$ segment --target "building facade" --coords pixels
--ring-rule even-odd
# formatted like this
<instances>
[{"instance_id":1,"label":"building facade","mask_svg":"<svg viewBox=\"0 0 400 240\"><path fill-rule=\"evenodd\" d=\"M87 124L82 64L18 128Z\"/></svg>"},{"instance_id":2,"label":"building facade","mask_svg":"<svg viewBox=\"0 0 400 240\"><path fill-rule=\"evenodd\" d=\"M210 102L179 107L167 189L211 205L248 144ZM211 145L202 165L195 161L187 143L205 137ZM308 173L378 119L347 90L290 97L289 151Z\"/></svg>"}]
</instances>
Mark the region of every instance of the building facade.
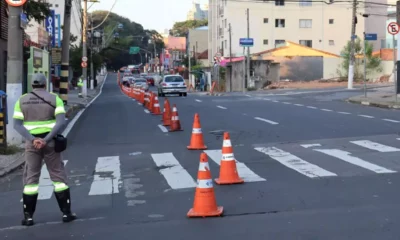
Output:
<instances>
[{"instance_id":1,"label":"building facade","mask_svg":"<svg viewBox=\"0 0 400 240\"><path fill-rule=\"evenodd\" d=\"M329 4L318 1L309 0L291 1L279 0L263 2L247 1L209 0L210 9L209 20L209 60L219 53L223 56L229 56L230 48L233 56L243 56L243 48L239 44L239 38L247 38L247 9L249 9L249 36L254 39L254 46L250 48L251 53L260 52L278 47L287 40L328 52L339 54L343 48L350 39L352 18L352 2L333 2ZM378 34L378 41L373 42L375 47L379 48L381 44L379 40L386 37L385 29L386 19L376 16L363 17L362 14L372 12L377 13L376 5L358 4L357 13L356 35L362 39L363 32L374 33ZM373 0L371 2L386 3L386 0ZM386 8L379 8L385 15ZM231 35L232 47L228 44ZM229 33L229 23L232 27Z\"/></svg>"},{"instance_id":2,"label":"building facade","mask_svg":"<svg viewBox=\"0 0 400 240\"><path fill-rule=\"evenodd\" d=\"M204 20L208 19L208 14L209 8L207 4L201 6L201 4L194 2L193 1L192 7L187 14L187 20Z\"/></svg>"}]
</instances>

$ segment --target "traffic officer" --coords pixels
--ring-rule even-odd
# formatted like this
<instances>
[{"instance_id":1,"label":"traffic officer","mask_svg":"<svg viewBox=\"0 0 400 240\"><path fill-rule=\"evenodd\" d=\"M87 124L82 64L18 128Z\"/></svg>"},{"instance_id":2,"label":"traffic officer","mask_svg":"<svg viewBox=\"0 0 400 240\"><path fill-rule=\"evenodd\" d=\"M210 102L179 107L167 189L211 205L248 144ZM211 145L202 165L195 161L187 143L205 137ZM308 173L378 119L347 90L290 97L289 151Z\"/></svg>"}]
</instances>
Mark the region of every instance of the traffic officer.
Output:
<instances>
[{"instance_id":1,"label":"traffic officer","mask_svg":"<svg viewBox=\"0 0 400 240\"><path fill-rule=\"evenodd\" d=\"M77 87L78 85L78 97L82 97L82 94L83 80L82 81L83 77L82 75L78 80Z\"/></svg>"},{"instance_id":2,"label":"traffic officer","mask_svg":"<svg viewBox=\"0 0 400 240\"><path fill-rule=\"evenodd\" d=\"M63 222L69 222L76 219L76 215L71 212L71 204L70 191L67 182L67 178L62 159L61 154L54 149L55 144L53 139L61 130L65 122L65 111L63 101L55 94L46 91L46 76L40 73L32 75L32 92L21 96L15 105L13 117L15 130L26 139L25 154L25 164L23 176L23 183L24 187L23 194L23 208L24 218L21 225L30 226L34 224L33 217L35 210L38 196L39 186L39 180L43 159L46 165L53 183L55 195L60 209L63 215L62 218Z\"/></svg>"}]
</instances>

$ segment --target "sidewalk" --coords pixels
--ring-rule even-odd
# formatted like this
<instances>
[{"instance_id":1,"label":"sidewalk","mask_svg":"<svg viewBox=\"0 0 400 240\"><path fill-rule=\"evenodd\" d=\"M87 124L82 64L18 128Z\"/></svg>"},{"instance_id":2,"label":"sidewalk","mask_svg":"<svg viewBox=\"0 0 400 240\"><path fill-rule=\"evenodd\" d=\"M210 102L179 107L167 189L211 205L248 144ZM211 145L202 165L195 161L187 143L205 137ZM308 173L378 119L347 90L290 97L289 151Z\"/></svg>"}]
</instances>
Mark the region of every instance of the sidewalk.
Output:
<instances>
[{"instance_id":1,"label":"sidewalk","mask_svg":"<svg viewBox=\"0 0 400 240\"><path fill-rule=\"evenodd\" d=\"M68 120L66 126L69 122L69 120L73 119L78 112L82 109L86 107L86 106L99 92L105 76L97 76L98 82L97 87L93 90L88 89L87 93L88 97L86 99L78 97L78 90L69 90L68 95L68 101L65 107L66 112L66 117ZM12 155L0 155L0 177L2 177L18 168L23 165L24 161L25 161L23 151L22 151ZM21 144L21 148L25 147Z\"/></svg>"},{"instance_id":2,"label":"sidewalk","mask_svg":"<svg viewBox=\"0 0 400 240\"><path fill-rule=\"evenodd\" d=\"M349 98L347 101L353 103L384 108L389 108L400 109L400 94L396 95L398 99L396 103L396 97L394 93L394 89L393 87L389 87L387 88L381 88L376 90L378 91L374 92L367 92L367 98L363 95L361 95Z\"/></svg>"}]
</instances>

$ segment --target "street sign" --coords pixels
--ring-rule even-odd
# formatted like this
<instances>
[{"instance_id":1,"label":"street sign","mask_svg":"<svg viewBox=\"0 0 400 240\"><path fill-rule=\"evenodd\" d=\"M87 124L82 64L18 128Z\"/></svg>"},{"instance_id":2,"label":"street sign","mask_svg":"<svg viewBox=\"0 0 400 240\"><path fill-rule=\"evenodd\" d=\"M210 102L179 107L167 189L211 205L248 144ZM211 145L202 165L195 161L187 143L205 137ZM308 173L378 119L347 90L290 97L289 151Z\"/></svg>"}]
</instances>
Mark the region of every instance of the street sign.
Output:
<instances>
[{"instance_id":1,"label":"street sign","mask_svg":"<svg viewBox=\"0 0 400 240\"><path fill-rule=\"evenodd\" d=\"M53 48L51 49L52 53L51 56L53 66L54 65L61 65L61 57L62 53L61 48L57 47L59 48Z\"/></svg>"},{"instance_id":2,"label":"street sign","mask_svg":"<svg viewBox=\"0 0 400 240\"><path fill-rule=\"evenodd\" d=\"M28 0L7 0L5 1L9 4L8 5L12 6L17 7L24 5L27 1Z\"/></svg>"},{"instance_id":3,"label":"street sign","mask_svg":"<svg viewBox=\"0 0 400 240\"><path fill-rule=\"evenodd\" d=\"M399 33L399 26L396 22L393 22L389 23L387 27L388 33L392 35L397 35L395 34Z\"/></svg>"},{"instance_id":4,"label":"street sign","mask_svg":"<svg viewBox=\"0 0 400 240\"><path fill-rule=\"evenodd\" d=\"M364 38L364 40L372 41L376 41L377 39L377 34L373 33L365 33Z\"/></svg>"},{"instance_id":5,"label":"street sign","mask_svg":"<svg viewBox=\"0 0 400 240\"><path fill-rule=\"evenodd\" d=\"M240 46L245 47L252 47L254 44L254 39L252 38L240 38L240 41L239 42Z\"/></svg>"},{"instance_id":6,"label":"street sign","mask_svg":"<svg viewBox=\"0 0 400 240\"><path fill-rule=\"evenodd\" d=\"M55 44L55 12L54 10L50 10L50 14L46 19L46 29L49 34L51 41L51 46L54 47L55 47L56 42Z\"/></svg>"},{"instance_id":7,"label":"street sign","mask_svg":"<svg viewBox=\"0 0 400 240\"><path fill-rule=\"evenodd\" d=\"M138 54L140 50L140 48L138 47L130 47L129 52L129 54Z\"/></svg>"},{"instance_id":8,"label":"street sign","mask_svg":"<svg viewBox=\"0 0 400 240\"><path fill-rule=\"evenodd\" d=\"M88 60L88 58L86 57L82 57L82 61L85 62L89 61Z\"/></svg>"},{"instance_id":9,"label":"street sign","mask_svg":"<svg viewBox=\"0 0 400 240\"><path fill-rule=\"evenodd\" d=\"M82 68L86 68L87 67L87 63L86 62L82 62L81 65Z\"/></svg>"},{"instance_id":10,"label":"street sign","mask_svg":"<svg viewBox=\"0 0 400 240\"><path fill-rule=\"evenodd\" d=\"M20 26L22 29L26 29L27 26L29 21L28 22L27 15L25 13L21 13L20 16Z\"/></svg>"}]
</instances>

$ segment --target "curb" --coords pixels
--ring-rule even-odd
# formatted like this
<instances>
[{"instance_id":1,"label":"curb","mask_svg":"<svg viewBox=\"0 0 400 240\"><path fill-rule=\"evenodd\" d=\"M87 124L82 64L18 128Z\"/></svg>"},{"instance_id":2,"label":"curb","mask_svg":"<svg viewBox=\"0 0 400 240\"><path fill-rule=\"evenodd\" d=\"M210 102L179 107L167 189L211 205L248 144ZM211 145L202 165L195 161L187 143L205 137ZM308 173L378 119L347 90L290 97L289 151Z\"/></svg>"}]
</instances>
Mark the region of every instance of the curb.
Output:
<instances>
[{"instance_id":1,"label":"curb","mask_svg":"<svg viewBox=\"0 0 400 240\"><path fill-rule=\"evenodd\" d=\"M364 101L350 99L346 100L346 101L351 103L364 105L366 106L370 106L382 108L393 109L400 109L400 105L393 104L387 103L379 103Z\"/></svg>"}]
</instances>

